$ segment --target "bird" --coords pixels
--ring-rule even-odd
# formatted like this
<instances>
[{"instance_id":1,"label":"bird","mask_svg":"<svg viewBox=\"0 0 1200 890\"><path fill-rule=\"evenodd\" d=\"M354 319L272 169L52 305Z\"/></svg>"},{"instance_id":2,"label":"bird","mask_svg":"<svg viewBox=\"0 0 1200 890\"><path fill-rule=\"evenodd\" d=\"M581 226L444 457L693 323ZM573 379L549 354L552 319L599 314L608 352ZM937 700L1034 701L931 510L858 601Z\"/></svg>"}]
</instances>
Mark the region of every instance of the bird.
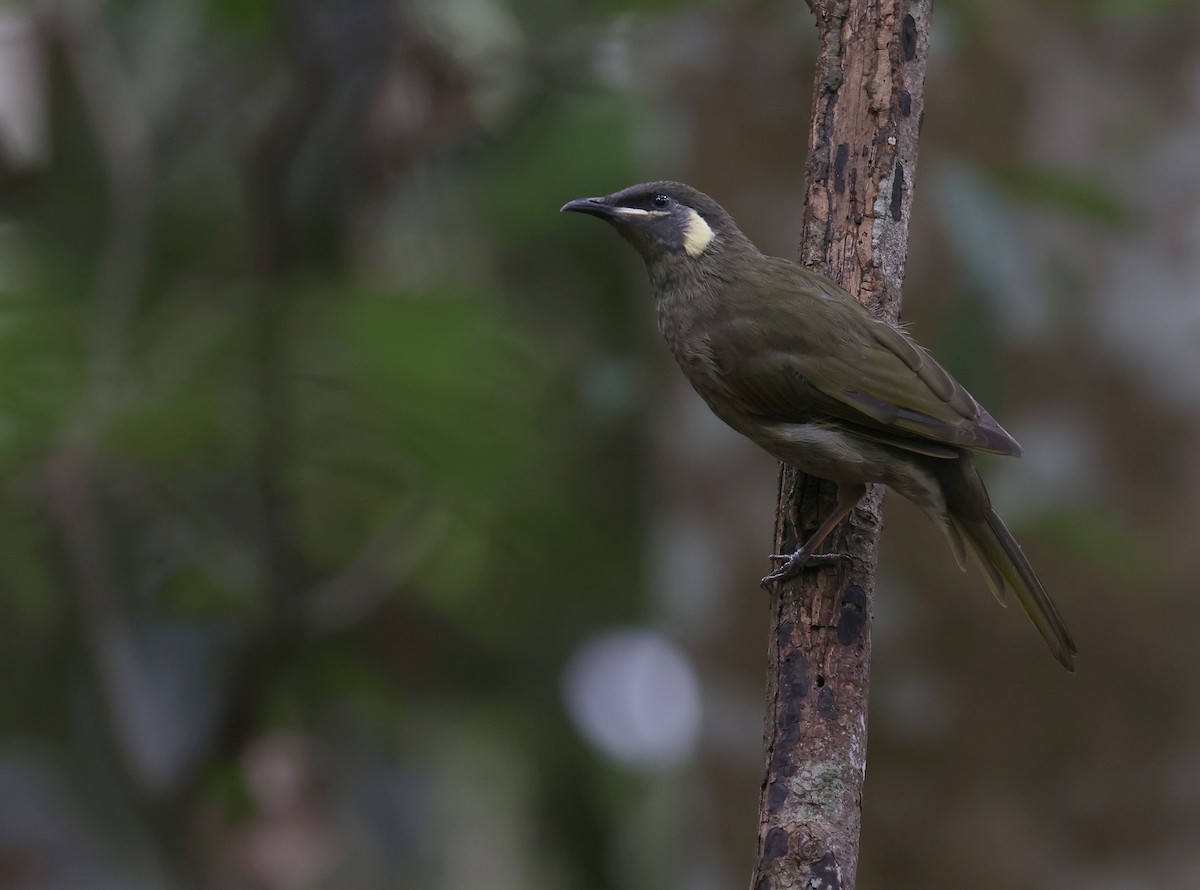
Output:
<instances>
[{"instance_id":1,"label":"bird","mask_svg":"<svg viewBox=\"0 0 1200 890\"><path fill-rule=\"evenodd\" d=\"M972 456L979 452L1019 457L1022 446L906 331L876 317L834 281L793 261L762 254L717 201L682 182L658 181L634 185L609 195L568 201L560 210L591 215L610 223L640 254L646 266L660 332L691 385L719 419L781 461L809 475L837 483L836 507L793 553L771 555L779 564L763 581L764 585L792 578L807 566L845 558L818 550L831 531L850 514L873 482L884 484L924 510L945 533L961 569L971 553L1000 604L1011 590L1063 668L1073 670L1076 647L1061 615L1019 545L993 508Z\"/></svg>"}]
</instances>

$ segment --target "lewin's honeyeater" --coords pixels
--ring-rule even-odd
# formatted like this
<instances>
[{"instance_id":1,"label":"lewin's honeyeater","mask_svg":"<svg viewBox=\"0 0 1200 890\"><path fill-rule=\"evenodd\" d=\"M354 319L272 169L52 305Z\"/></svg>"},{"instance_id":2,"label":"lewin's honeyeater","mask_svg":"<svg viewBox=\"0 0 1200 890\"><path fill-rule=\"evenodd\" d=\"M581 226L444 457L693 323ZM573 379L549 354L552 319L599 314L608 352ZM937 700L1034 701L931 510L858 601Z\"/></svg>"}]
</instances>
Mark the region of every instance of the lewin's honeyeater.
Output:
<instances>
[{"instance_id":1,"label":"lewin's honeyeater","mask_svg":"<svg viewBox=\"0 0 1200 890\"><path fill-rule=\"evenodd\" d=\"M877 318L834 282L791 261L762 255L717 202L688 186L671 181L636 185L611 195L570 201L561 209L595 215L612 224L644 257L653 291L659 328L691 384L719 418L782 461L810 475L837 482L837 508L795 553L773 557L782 564L763 581L792 578L804 565L839 557L816 552L825 538L864 496L867 483L884 483L929 513L946 533L961 566L972 552L998 599L1010 588L1059 661L1071 670L1076 649L1063 620L1019 546L994 510L972 460L973 450L1019 456L1022 448L927 352L902 331Z\"/></svg>"}]
</instances>

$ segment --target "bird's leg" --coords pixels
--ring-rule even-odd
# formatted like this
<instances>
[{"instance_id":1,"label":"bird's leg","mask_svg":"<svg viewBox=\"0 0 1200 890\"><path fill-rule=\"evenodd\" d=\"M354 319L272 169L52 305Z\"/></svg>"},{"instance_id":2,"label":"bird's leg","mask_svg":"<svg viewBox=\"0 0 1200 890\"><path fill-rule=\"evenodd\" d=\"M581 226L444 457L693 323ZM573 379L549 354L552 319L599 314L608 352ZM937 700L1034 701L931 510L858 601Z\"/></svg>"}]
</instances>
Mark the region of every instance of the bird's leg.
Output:
<instances>
[{"instance_id":1,"label":"bird's leg","mask_svg":"<svg viewBox=\"0 0 1200 890\"><path fill-rule=\"evenodd\" d=\"M862 484L839 483L837 489L837 499L835 509L804 544L791 554L773 554L768 558L782 561L782 565L761 580L765 587L770 581L785 581L795 576L805 566L836 561L844 559L845 555L834 553L819 554L815 552L825 539L840 522L846 518L866 493L866 486Z\"/></svg>"}]
</instances>

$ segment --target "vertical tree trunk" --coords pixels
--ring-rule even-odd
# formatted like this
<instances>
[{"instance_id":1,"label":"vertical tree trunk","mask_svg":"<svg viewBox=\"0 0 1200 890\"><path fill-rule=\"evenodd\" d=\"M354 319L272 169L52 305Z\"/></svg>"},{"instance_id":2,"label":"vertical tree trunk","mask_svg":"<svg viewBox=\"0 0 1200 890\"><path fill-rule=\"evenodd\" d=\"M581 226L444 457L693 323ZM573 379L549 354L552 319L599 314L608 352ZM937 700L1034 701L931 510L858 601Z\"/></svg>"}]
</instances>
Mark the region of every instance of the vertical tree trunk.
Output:
<instances>
[{"instance_id":1,"label":"vertical tree trunk","mask_svg":"<svg viewBox=\"0 0 1200 890\"><path fill-rule=\"evenodd\" d=\"M798 579L773 589L767 700L767 750L752 890L855 887L866 743L872 600L878 549L882 489L877 485L822 549L849 554L847 562L805 571ZM817 60L800 258L805 265L822 270L877 313L893 322L898 317L920 126L932 0L810 0L821 36ZM782 468L774 552L791 552L833 508L834 485Z\"/></svg>"}]
</instances>

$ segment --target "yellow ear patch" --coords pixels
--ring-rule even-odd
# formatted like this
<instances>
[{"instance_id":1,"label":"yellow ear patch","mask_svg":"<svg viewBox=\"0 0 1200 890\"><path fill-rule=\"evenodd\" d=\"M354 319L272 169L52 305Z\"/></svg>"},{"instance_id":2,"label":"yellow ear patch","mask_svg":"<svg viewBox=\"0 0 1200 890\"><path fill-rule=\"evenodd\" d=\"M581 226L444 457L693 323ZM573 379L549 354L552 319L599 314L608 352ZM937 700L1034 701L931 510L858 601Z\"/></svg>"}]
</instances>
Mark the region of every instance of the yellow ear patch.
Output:
<instances>
[{"instance_id":1,"label":"yellow ear patch","mask_svg":"<svg viewBox=\"0 0 1200 890\"><path fill-rule=\"evenodd\" d=\"M715 237L715 232L698 212L688 207L686 220L684 226L684 247L689 256L696 258L703 254Z\"/></svg>"}]
</instances>

